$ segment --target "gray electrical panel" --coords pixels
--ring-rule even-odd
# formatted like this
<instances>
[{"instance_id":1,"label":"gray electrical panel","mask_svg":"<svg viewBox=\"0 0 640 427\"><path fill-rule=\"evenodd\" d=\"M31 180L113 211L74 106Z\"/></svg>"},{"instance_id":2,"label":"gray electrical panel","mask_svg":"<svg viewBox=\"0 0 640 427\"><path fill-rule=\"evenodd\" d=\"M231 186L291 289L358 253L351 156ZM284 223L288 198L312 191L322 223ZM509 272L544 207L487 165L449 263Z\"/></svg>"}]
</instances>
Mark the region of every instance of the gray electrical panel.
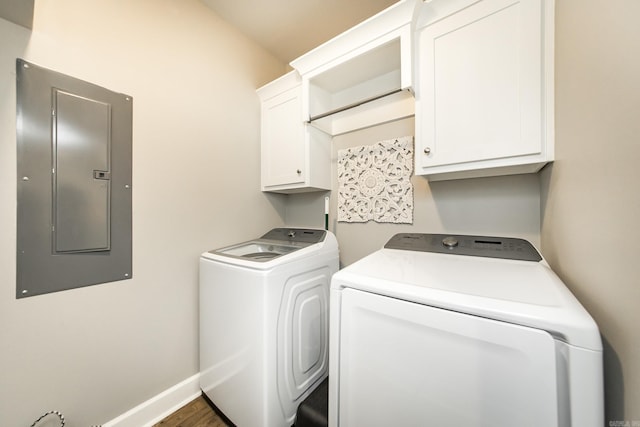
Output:
<instances>
[{"instance_id":1,"label":"gray electrical panel","mask_svg":"<svg viewBox=\"0 0 640 427\"><path fill-rule=\"evenodd\" d=\"M95 284L132 278L132 220L131 216L132 138L132 98L18 59L16 63L17 83L18 201L17 206L17 278L16 297L20 298Z\"/></svg>"}]
</instances>

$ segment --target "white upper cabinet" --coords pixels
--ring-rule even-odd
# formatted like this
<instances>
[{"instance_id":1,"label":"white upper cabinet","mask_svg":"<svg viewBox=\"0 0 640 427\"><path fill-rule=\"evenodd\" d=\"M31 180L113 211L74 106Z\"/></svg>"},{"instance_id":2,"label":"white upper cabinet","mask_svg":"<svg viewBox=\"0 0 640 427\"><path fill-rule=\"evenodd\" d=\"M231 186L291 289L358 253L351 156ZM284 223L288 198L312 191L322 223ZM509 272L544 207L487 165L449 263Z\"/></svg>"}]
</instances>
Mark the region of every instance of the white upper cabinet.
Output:
<instances>
[{"instance_id":1,"label":"white upper cabinet","mask_svg":"<svg viewBox=\"0 0 640 427\"><path fill-rule=\"evenodd\" d=\"M416 9L420 2L416 0L403 0L291 62L291 66L299 72L302 78L302 113L306 121L330 135L335 135L396 119L414 115L412 64L412 20Z\"/></svg>"},{"instance_id":2,"label":"white upper cabinet","mask_svg":"<svg viewBox=\"0 0 640 427\"><path fill-rule=\"evenodd\" d=\"M450 179L534 172L553 159L553 1L537 0L433 0L424 5L418 20L417 41L418 72L416 102L416 174L428 176L431 180Z\"/></svg>"},{"instance_id":3,"label":"white upper cabinet","mask_svg":"<svg viewBox=\"0 0 640 427\"><path fill-rule=\"evenodd\" d=\"M331 141L332 136L416 115L415 173L431 180L454 179L536 172L554 157L553 86L554 0L402 0L290 63L295 70L258 90L262 105L262 190L287 193L330 189Z\"/></svg>"},{"instance_id":4,"label":"white upper cabinet","mask_svg":"<svg viewBox=\"0 0 640 427\"><path fill-rule=\"evenodd\" d=\"M306 125L302 119L302 103L300 79L297 72L293 71L257 90L261 102L261 187L263 191L290 193L325 190L330 190L330 137L323 133Z\"/></svg>"}]
</instances>

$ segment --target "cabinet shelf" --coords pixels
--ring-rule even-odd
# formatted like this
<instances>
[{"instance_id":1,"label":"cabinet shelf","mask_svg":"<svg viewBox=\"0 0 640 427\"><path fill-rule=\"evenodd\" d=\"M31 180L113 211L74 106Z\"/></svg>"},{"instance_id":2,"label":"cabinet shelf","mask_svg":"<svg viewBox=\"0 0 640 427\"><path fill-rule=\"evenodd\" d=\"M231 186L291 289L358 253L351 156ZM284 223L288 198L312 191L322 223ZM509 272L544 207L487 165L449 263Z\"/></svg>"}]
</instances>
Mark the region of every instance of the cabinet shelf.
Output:
<instances>
[{"instance_id":1,"label":"cabinet shelf","mask_svg":"<svg viewBox=\"0 0 640 427\"><path fill-rule=\"evenodd\" d=\"M299 72L302 78L303 116L314 126L331 135L335 135L382 122L409 116L414 114L412 87L411 22L418 2L414 0L403 0L297 59L291 62L291 66ZM365 119L369 108L376 112Z\"/></svg>"}]
</instances>

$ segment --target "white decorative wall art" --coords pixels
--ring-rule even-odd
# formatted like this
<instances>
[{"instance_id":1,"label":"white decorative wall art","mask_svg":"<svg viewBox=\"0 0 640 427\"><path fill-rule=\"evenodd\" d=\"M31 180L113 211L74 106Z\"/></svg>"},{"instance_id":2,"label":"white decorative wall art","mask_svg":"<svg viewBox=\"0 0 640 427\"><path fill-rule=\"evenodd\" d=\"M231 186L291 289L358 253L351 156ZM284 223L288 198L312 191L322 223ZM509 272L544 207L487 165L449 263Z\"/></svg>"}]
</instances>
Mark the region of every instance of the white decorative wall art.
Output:
<instances>
[{"instance_id":1,"label":"white decorative wall art","mask_svg":"<svg viewBox=\"0 0 640 427\"><path fill-rule=\"evenodd\" d=\"M338 222L365 222L372 221L390 223L413 223L413 187L410 180L413 169L413 137L408 136L389 140L381 141L371 145L338 150Z\"/></svg>"}]
</instances>

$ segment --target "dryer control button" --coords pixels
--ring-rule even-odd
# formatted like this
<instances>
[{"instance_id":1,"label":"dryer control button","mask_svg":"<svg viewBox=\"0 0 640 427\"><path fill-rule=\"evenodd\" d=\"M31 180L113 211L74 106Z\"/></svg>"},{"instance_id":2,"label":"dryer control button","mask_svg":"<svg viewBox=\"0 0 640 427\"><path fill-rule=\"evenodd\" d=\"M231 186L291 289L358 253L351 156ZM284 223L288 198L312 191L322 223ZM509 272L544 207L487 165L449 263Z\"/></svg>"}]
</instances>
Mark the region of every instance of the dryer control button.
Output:
<instances>
[{"instance_id":1,"label":"dryer control button","mask_svg":"<svg viewBox=\"0 0 640 427\"><path fill-rule=\"evenodd\" d=\"M459 245L457 244L459 243L457 239L457 238L450 236L449 237L445 237L442 241L442 243L445 247L450 248L454 248Z\"/></svg>"}]
</instances>

